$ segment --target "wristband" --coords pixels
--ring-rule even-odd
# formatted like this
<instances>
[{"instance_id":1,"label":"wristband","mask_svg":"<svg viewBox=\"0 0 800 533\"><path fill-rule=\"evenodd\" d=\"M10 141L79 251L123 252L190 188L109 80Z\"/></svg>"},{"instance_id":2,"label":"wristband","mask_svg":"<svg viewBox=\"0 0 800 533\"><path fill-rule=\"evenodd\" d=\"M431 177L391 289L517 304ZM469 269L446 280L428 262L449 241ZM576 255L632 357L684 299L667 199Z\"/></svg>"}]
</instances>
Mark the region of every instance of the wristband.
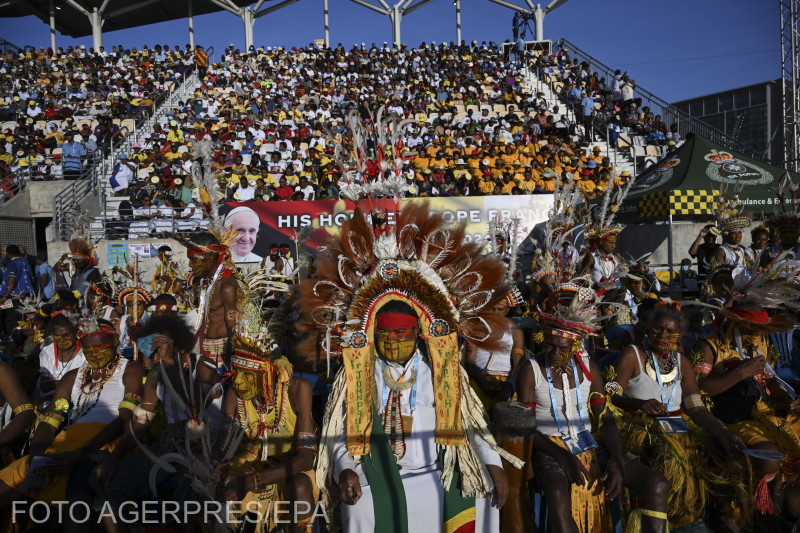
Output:
<instances>
[{"instance_id":1,"label":"wristband","mask_svg":"<svg viewBox=\"0 0 800 533\"><path fill-rule=\"evenodd\" d=\"M25 403L18 406L12 410L13 415L18 415L23 412L28 411L32 411L34 408L33 404L29 403Z\"/></svg>"},{"instance_id":2,"label":"wristband","mask_svg":"<svg viewBox=\"0 0 800 533\"><path fill-rule=\"evenodd\" d=\"M697 407L705 407L705 403L704 403L700 394L692 394L687 397L684 401L684 406L685 404L686 409L689 409Z\"/></svg>"},{"instance_id":3,"label":"wristband","mask_svg":"<svg viewBox=\"0 0 800 533\"><path fill-rule=\"evenodd\" d=\"M150 412L146 410L140 406L136 406L133 410L134 421L138 423L143 425L147 425L152 422L155 416L155 412Z\"/></svg>"},{"instance_id":4,"label":"wristband","mask_svg":"<svg viewBox=\"0 0 800 533\"><path fill-rule=\"evenodd\" d=\"M50 416L44 416L39 420L42 422L47 424L51 426L55 429L58 430L61 425L62 420L60 420L54 417Z\"/></svg>"}]
</instances>

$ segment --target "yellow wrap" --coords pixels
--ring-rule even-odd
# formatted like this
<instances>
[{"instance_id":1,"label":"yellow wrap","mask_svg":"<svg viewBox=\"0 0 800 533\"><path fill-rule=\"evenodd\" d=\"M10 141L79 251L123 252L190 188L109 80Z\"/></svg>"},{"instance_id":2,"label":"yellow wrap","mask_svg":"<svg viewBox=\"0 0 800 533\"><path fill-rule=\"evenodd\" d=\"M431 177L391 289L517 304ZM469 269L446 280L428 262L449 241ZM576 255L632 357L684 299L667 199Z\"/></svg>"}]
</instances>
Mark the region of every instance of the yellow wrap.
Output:
<instances>
[{"instance_id":1,"label":"yellow wrap","mask_svg":"<svg viewBox=\"0 0 800 533\"><path fill-rule=\"evenodd\" d=\"M604 485L601 480L602 472L594 449L579 455L577 457L590 474L591 479L595 480L594 486L590 489L576 484L571 484L571 502L572 516L580 533L610 533L613 529L611 517L605 495ZM562 439L554 436L547 436L551 441L560 447L566 449Z\"/></svg>"},{"instance_id":2,"label":"yellow wrap","mask_svg":"<svg viewBox=\"0 0 800 533\"><path fill-rule=\"evenodd\" d=\"M44 455L53 455L77 450L86 445L105 428L107 424L97 423L77 423L65 429L58 434L47 449ZM24 492L20 489L27 479L29 474L30 456L25 456L13 462L0 472L0 480L15 491ZM35 493L24 493L28 496L40 501L48 502L65 500L68 476L64 476L56 479L48 486ZM103 450L113 451L117 441L103 446Z\"/></svg>"},{"instance_id":3,"label":"yellow wrap","mask_svg":"<svg viewBox=\"0 0 800 533\"><path fill-rule=\"evenodd\" d=\"M638 456L643 464L663 475L671 486L668 503L669 525L675 529L683 527L703 518L705 511L707 489L702 468L702 460L692 434L664 433L655 419L648 416L625 413L620 422L620 432L622 436L624 449ZM635 520L634 501L626 501L630 514L626 521ZM688 423L689 419L684 414L683 419Z\"/></svg>"}]
</instances>

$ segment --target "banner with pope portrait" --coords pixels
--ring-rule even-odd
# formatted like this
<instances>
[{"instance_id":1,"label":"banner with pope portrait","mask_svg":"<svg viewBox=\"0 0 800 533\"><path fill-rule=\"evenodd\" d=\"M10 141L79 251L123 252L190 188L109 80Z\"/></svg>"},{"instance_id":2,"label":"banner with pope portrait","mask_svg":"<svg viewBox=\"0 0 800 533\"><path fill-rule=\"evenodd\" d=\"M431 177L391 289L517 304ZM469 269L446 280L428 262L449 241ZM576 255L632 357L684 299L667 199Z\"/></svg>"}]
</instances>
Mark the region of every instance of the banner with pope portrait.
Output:
<instances>
[{"instance_id":1,"label":"banner with pope portrait","mask_svg":"<svg viewBox=\"0 0 800 533\"><path fill-rule=\"evenodd\" d=\"M355 203L344 200L320 200L316 201L281 201L233 203L224 203L220 210L225 219L225 224L239 231L239 238L232 248L234 261L238 263L256 263L261 261L272 247L289 247L294 256L297 252L296 246L300 247L300 252L317 252L322 249L330 236L338 231L344 221L353 216ZM425 202L431 209L442 213L446 220L456 222L467 221L467 238L477 241L486 241L491 220L506 221L518 219L518 239L526 240L535 226L546 220L553 201L553 195L509 195L503 196L411 198L401 200L401 206L406 202ZM389 224L394 223L395 204L393 199L362 200L362 210L378 209L389 213ZM295 243L299 236L303 242Z\"/></svg>"}]
</instances>

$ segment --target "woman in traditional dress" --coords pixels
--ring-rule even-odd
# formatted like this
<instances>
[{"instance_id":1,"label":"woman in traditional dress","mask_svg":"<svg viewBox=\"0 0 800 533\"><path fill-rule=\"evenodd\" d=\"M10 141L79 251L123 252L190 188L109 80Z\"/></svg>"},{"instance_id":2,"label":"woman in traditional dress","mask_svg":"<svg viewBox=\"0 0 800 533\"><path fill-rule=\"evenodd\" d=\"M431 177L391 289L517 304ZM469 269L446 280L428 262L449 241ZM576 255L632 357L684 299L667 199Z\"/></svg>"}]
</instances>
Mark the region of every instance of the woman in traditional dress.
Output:
<instances>
[{"instance_id":1,"label":"woman in traditional dress","mask_svg":"<svg viewBox=\"0 0 800 533\"><path fill-rule=\"evenodd\" d=\"M58 384L70 371L80 368L87 362L82 350L80 342L77 337L77 328L65 315L59 314L49 319L48 328L54 341L40 349L39 356L39 362L40 372L36 387L35 397L39 399L49 399L53 394Z\"/></svg>"},{"instance_id":2,"label":"woman in traditional dress","mask_svg":"<svg viewBox=\"0 0 800 533\"><path fill-rule=\"evenodd\" d=\"M87 364L66 374L57 385L50 408L41 419L31 439L29 455L14 462L0 472L0 507L9 506L12 500L31 498L47 502L68 500L73 501L85 501L81 483L88 481L88 475L75 476L75 484L71 481L68 489L68 477L82 467L101 450L113 448L115 440L129 423L134 408L141 400L143 371L140 365L128 361L116 354L113 328L109 325L87 325L81 332L80 340ZM76 524L66 524L66 531L75 531Z\"/></svg>"},{"instance_id":3,"label":"woman in traditional dress","mask_svg":"<svg viewBox=\"0 0 800 533\"><path fill-rule=\"evenodd\" d=\"M700 529L705 512L708 491L715 488L706 484L708 477L699 445L716 446L720 444L730 453L745 447L741 440L727 431L724 425L709 412L701 398L692 365L682 353L680 343L682 332L680 306L661 302L643 316L641 325L646 335L640 343L626 346L615 365L616 374L607 389L614 394L612 404L623 410L618 419L625 449L638 456L642 463L665 476L671 486L668 510L670 528L674 529L689 526ZM690 418L696 425L688 425ZM722 480L714 479L716 485Z\"/></svg>"}]
</instances>

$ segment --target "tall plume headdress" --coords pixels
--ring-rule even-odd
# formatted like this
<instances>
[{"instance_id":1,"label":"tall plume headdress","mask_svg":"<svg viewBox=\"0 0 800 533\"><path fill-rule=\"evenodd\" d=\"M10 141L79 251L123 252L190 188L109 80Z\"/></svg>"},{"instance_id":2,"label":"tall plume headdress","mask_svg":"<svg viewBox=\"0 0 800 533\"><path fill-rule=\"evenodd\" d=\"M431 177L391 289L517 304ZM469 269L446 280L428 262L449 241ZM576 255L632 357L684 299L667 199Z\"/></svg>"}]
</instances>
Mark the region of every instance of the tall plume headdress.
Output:
<instances>
[{"instance_id":1,"label":"tall plume headdress","mask_svg":"<svg viewBox=\"0 0 800 533\"><path fill-rule=\"evenodd\" d=\"M592 243L620 233L624 227L623 225L615 222L616 214L619 208L627 196L635 180L630 180L622 186L615 187L610 185L603 196L602 201L598 210L592 213L592 217L586 227L586 236Z\"/></svg>"},{"instance_id":2,"label":"tall plume headdress","mask_svg":"<svg viewBox=\"0 0 800 533\"><path fill-rule=\"evenodd\" d=\"M719 203L715 212L716 226L720 233L725 234L732 232L740 232L746 227L750 226L753 217L741 211L743 207L739 200L739 194L744 186L740 184L734 186L731 196L728 183L722 183L719 190Z\"/></svg>"},{"instance_id":3,"label":"tall plume headdress","mask_svg":"<svg viewBox=\"0 0 800 533\"><path fill-rule=\"evenodd\" d=\"M577 268L577 263L562 257L562 252L566 244L572 244L582 222L582 215L579 211L578 205L583 199L581 191L574 186L574 175L567 182L556 186L553 197L553 205L548 214L548 219L545 226L545 232L537 252L534 270L532 276L534 281L552 285L558 282L566 282L574 278Z\"/></svg>"}]
</instances>

